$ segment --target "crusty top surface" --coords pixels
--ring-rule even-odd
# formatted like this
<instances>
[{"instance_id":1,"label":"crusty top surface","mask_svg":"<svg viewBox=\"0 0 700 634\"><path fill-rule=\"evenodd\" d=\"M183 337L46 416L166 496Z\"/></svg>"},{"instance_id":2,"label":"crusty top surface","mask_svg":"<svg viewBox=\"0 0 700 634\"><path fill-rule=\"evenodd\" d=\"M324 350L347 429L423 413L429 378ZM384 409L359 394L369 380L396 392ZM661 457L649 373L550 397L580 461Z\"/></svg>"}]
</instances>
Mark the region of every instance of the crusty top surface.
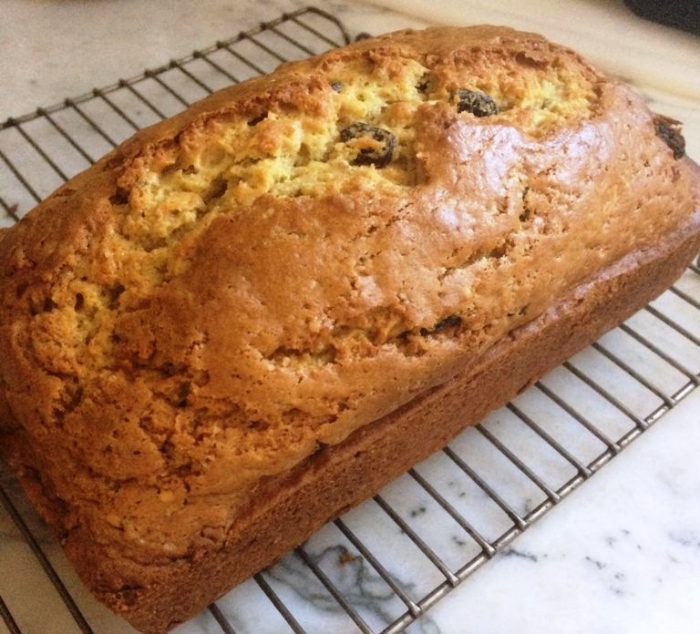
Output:
<instances>
[{"instance_id":1,"label":"crusty top surface","mask_svg":"<svg viewBox=\"0 0 700 634\"><path fill-rule=\"evenodd\" d=\"M0 431L26 434L54 495L65 502L64 529L86 524L98 542L117 543L123 556L150 561L189 554L204 528L227 529L262 477L280 474L326 444L332 444L470 365L511 330L537 317L572 287L684 222L692 212L691 175L657 131L677 136L673 122L654 118L637 95L593 70L574 53L534 35L494 27L399 32L281 67L276 73L221 91L176 117L145 130L57 191L0 239Z\"/></svg>"}]
</instances>

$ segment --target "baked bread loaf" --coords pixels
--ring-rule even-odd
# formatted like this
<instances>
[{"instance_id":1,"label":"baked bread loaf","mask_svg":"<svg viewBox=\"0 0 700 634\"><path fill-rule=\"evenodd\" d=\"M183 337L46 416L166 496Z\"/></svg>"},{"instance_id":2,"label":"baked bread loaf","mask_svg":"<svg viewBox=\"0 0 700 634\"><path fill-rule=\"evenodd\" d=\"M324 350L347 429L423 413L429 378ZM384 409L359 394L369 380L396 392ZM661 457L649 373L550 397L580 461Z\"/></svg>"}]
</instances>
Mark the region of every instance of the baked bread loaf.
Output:
<instances>
[{"instance_id":1,"label":"baked bread loaf","mask_svg":"<svg viewBox=\"0 0 700 634\"><path fill-rule=\"evenodd\" d=\"M0 238L0 450L47 522L54 528L84 581L100 599L146 633L166 631L309 536L318 526L368 495L647 302L675 279L700 246L700 218L693 192L698 180L675 122L652 114L633 91L604 77L573 52L537 36L494 26L405 31L353 44L217 93L170 120L144 130L56 192Z\"/></svg>"}]
</instances>

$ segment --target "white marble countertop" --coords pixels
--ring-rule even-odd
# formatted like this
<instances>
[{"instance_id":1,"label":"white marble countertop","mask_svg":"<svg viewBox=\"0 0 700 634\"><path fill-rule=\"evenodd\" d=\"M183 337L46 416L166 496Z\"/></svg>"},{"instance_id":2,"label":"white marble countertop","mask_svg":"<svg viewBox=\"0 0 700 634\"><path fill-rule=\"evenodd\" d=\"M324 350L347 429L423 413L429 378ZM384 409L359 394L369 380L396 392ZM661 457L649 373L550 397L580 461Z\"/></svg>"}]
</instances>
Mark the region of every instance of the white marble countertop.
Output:
<instances>
[{"instance_id":1,"label":"white marble countertop","mask_svg":"<svg viewBox=\"0 0 700 634\"><path fill-rule=\"evenodd\" d=\"M601 633L700 632L700 389L694 393L576 492L439 603L408 631L453 634L569 632ZM274 0L264 3L248 0L153 1L3 0L0 12L0 121L22 114L181 56L304 4L296 0ZM621 3L533 1L494 3L466 0L461 3L381 0L384 8L333 0L322 7L342 19L351 32L379 32L434 22L467 23L494 21L538 31L585 51L609 71L629 78L648 96L654 109L684 121L689 154L700 158L700 39L629 17ZM0 518L0 571L0 595L9 599L27 631L73 632L59 603L47 603L39 610L29 604L46 585L8 520ZM238 632L286 632L277 614L240 615L236 610L257 600L249 586L242 586L223 606ZM317 601L316 610L298 607L310 631L353 631L329 606ZM280 595L292 602L314 585L285 561L269 577L281 587ZM79 605L100 626L99 633L128 630L81 594ZM460 540L439 524L430 507L418 506L406 514L435 527L458 545ZM182 633L216 631L209 614L182 628ZM333 539L322 533L308 547L315 553L334 553ZM349 591L374 582L350 565ZM47 548L60 571L69 581L72 575L49 540ZM410 579L413 563L404 560L397 568L397 577ZM375 615L383 615L380 592L368 605ZM402 499L401 482L388 488L386 495ZM688 325L697 335L700 325L696 321ZM361 507L348 522L368 511ZM697 292L698 280L685 281Z\"/></svg>"}]
</instances>

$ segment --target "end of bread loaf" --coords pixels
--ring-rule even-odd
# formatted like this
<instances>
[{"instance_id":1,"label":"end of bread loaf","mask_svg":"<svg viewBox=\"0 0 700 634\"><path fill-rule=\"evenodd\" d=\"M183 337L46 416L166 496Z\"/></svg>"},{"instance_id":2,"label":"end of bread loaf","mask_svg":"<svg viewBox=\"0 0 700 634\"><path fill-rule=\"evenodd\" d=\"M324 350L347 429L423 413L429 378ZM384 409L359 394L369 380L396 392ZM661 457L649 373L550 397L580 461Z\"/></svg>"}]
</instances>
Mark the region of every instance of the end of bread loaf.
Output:
<instances>
[{"instance_id":1,"label":"end of bread loaf","mask_svg":"<svg viewBox=\"0 0 700 634\"><path fill-rule=\"evenodd\" d=\"M691 222L695 176L684 159L678 123L654 116L631 90L604 77L573 52L534 35L492 27L399 32L281 67L276 73L222 91L172 119L145 130L50 197L0 240L0 446L102 600L139 623L167 623L168 604L158 616L138 614L146 595L150 611L180 577L199 593L186 601L188 613L209 600L201 562L247 542L240 530L316 472L301 468L370 425L452 379L476 371L489 353L544 315L577 288ZM266 563L252 558L240 564L248 573Z\"/></svg>"}]
</instances>

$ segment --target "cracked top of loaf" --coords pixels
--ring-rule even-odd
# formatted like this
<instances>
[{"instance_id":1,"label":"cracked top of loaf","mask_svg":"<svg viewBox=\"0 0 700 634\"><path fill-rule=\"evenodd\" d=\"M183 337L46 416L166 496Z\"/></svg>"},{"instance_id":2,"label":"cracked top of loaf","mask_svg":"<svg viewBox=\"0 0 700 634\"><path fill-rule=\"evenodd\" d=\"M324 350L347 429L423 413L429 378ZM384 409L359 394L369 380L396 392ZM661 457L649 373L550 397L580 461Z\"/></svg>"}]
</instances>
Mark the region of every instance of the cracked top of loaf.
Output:
<instances>
[{"instance_id":1,"label":"cracked top of loaf","mask_svg":"<svg viewBox=\"0 0 700 634\"><path fill-rule=\"evenodd\" d=\"M190 556L219 542L264 479L290 469L324 445L333 444L465 368L513 330L539 316L571 288L683 222L692 213L691 177L679 155L675 122L655 117L631 90L602 76L573 52L536 36L493 26L398 32L282 67L273 74L218 92L180 115L141 132L60 189L0 239L0 442L21 444L14 466L33 470L52 504L42 509L66 536L78 528L124 557L154 563Z\"/></svg>"}]
</instances>

